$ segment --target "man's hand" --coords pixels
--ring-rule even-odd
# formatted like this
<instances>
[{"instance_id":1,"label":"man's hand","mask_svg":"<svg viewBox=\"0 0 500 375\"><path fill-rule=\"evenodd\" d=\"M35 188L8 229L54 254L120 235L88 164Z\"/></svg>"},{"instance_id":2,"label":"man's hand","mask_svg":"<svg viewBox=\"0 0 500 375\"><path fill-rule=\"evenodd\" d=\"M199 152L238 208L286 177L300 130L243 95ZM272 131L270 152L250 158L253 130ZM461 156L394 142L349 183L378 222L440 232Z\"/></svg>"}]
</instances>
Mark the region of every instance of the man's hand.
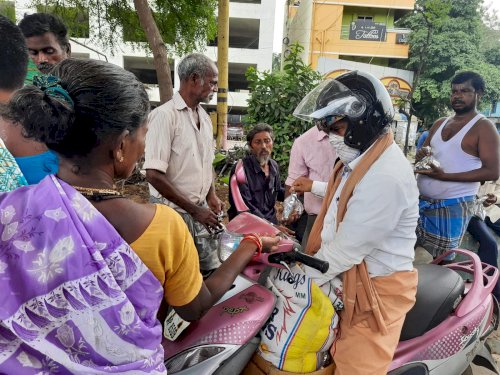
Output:
<instances>
[{"instance_id":1,"label":"man's hand","mask_svg":"<svg viewBox=\"0 0 500 375\"><path fill-rule=\"evenodd\" d=\"M224 209L224 202L219 199L215 193L207 195L207 203L211 210L217 214L221 213Z\"/></svg>"},{"instance_id":2,"label":"man's hand","mask_svg":"<svg viewBox=\"0 0 500 375\"><path fill-rule=\"evenodd\" d=\"M271 253L278 250L278 244L281 238L277 237L273 237L263 236L259 238L262 240L262 252Z\"/></svg>"},{"instance_id":3,"label":"man's hand","mask_svg":"<svg viewBox=\"0 0 500 375\"><path fill-rule=\"evenodd\" d=\"M442 168L438 167L433 164L428 164L430 165L430 169L420 170L416 170L415 173L421 174L439 180L446 180L446 177L445 179L446 174L443 170Z\"/></svg>"},{"instance_id":4,"label":"man's hand","mask_svg":"<svg viewBox=\"0 0 500 375\"><path fill-rule=\"evenodd\" d=\"M483 202L483 206L486 207L488 207L496 203L497 203L497 198L495 194L487 194L485 201Z\"/></svg>"},{"instance_id":5,"label":"man's hand","mask_svg":"<svg viewBox=\"0 0 500 375\"><path fill-rule=\"evenodd\" d=\"M295 209L289 216L287 220L282 220L282 221L285 225L289 225L297 221L300 217L300 216Z\"/></svg>"},{"instance_id":6,"label":"man's hand","mask_svg":"<svg viewBox=\"0 0 500 375\"><path fill-rule=\"evenodd\" d=\"M421 147L417 152L415 158L415 162L419 162L421 160L426 156L432 155L428 147Z\"/></svg>"},{"instance_id":7,"label":"man's hand","mask_svg":"<svg viewBox=\"0 0 500 375\"><path fill-rule=\"evenodd\" d=\"M220 224L219 223L217 214L215 212L208 208L201 207L197 207L194 212L191 213L191 215L194 219L202 224L210 231L214 230L219 228Z\"/></svg>"},{"instance_id":8,"label":"man's hand","mask_svg":"<svg viewBox=\"0 0 500 375\"><path fill-rule=\"evenodd\" d=\"M285 226L283 225L276 225L275 227L285 234L289 236L294 236L295 234L296 233Z\"/></svg>"},{"instance_id":9,"label":"man's hand","mask_svg":"<svg viewBox=\"0 0 500 375\"><path fill-rule=\"evenodd\" d=\"M297 178L294 182L292 186L293 191L299 193L310 192L312 188L313 182L314 181L306 177L301 176Z\"/></svg>"}]
</instances>

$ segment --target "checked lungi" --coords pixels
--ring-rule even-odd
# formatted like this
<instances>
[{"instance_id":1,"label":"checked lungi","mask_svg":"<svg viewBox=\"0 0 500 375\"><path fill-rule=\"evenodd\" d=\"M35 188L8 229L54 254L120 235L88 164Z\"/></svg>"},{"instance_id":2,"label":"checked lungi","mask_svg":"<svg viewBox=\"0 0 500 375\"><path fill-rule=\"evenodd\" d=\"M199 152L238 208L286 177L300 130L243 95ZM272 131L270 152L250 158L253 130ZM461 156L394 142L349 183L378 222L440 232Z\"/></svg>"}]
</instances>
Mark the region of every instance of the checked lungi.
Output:
<instances>
[{"instance_id":1,"label":"checked lungi","mask_svg":"<svg viewBox=\"0 0 500 375\"><path fill-rule=\"evenodd\" d=\"M456 248L460 243L470 220L473 214L475 200L475 196L467 196L465 197L439 200L420 197L419 204L419 212L420 216L416 230L417 238L417 245L424 247L429 253L435 257L450 249Z\"/></svg>"}]
</instances>

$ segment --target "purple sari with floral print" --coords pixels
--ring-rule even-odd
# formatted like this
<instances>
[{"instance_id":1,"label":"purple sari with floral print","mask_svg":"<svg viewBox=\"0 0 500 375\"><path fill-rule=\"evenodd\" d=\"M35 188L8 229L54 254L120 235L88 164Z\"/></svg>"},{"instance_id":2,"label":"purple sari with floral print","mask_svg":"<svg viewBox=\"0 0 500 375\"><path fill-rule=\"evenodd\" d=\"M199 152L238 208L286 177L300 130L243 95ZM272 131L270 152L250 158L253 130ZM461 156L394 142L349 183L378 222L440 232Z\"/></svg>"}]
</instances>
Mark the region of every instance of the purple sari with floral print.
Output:
<instances>
[{"instance_id":1,"label":"purple sari with floral print","mask_svg":"<svg viewBox=\"0 0 500 375\"><path fill-rule=\"evenodd\" d=\"M0 373L15 374L97 374L105 373L128 374L166 374L161 343L162 331L156 316L163 295L162 286L106 219L80 194L71 187L53 176L48 176L37 185L20 188L13 192L0 194Z\"/></svg>"}]
</instances>

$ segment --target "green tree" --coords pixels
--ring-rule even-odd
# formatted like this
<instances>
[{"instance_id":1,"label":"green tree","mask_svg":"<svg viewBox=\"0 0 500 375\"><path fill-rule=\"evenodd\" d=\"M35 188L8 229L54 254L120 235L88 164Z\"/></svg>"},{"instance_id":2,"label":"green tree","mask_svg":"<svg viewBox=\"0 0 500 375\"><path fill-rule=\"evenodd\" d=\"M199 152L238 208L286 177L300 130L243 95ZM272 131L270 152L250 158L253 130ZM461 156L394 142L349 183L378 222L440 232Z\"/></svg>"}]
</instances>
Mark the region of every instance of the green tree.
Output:
<instances>
[{"instance_id":1,"label":"green tree","mask_svg":"<svg viewBox=\"0 0 500 375\"><path fill-rule=\"evenodd\" d=\"M490 6L491 7L482 7L480 11L482 19L481 31L482 37L480 43L480 50L488 63L495 65L500 66L500 17L498 11Z\"/></svg>"},{"instance_id":2,"label":"green tree","mask_svg":"<svg viewBox=\"0 0 500 375\"><path fill-rule=\"evenodd\" d=\"M206 44L207 40L211 40L215 37L216 29L216 23L215 12L218 0L177 0L173 1L159 0L108 0L33 0L32 6L44 6L70 24L74 22L75 10L88 12L92 30L90 37L91 41L112 52L116 50L119 41L117 37L122 29L126 39L135 42L146 41L152 53L160 91L160 101L164 102L172 98L172 84L168 59L167 45L170 51L181 55Z\"/></svg>"},{"instance_id":3,"label":"green tree","mask_svg":"<svg viewBox=\"0 0 500 375\"><path fill-rule=\"evenodd\" d=\"M497 48L500 41L490 39L487 44L481 43L486 37L484 30L488 27L483 23L481 8L482 0L417 0L414 12L403 19L400 25L411 28L412 32L410 36L410 55L405 64L405 68L416 71L413 94L410 98L412 111L428 126L449 110L450 81L456 72L466 70L476 71L484 77L487 85L487 90L484 100L488 104L500 98L500 88L498 84L500 77L500 71L498 67L491 63L494 56L486 58L484 45L489 45L488 49Z\"/></svg>"},{"instance_id":4,"label":"green tree","mask_svg":"<svg viewBox=\"0 0 500 375\"><path fill-rule=\"evenodd\" d=\"M248 112L245 120L248 127L261 122L265 122L273 127L275 138L273 152L273 157L279 164L282 177L285 178L288 167L290 150L294 140L309 128L310 124L296 118L292 115L295 108L307 93L314 88L321 79L321 75L312 69L301 60L300 54L304 47L294 43L290 48L290 53L285 57L283 71L276 70L271 72L267 71L259 72L253 67L249 68L246 74L252 92L248 101Z\"/></svg>"},{"instance_id":5,"label":"green tree","mask_svg":"<svg viewBox=\"0 0 500 375\"><path fill-rule=\"evenodd\" d=\"M15 22L15 2L13 1L0 1L0 14L8 18L13 22Z\"/></svg>"},{"instance_id":6,"label":"green tree","mask_svg":"<svg viewBox=\"0 0 500 375\"><path fill-rule=\"evenodd\" d=\"M427 57L436 28L442 25L447 19L451 4L450 0L417 0L415 6L415 10L412 16L405 20L406 25L413 28L413 32L411 36L412 47L410 57L407 65L412 67L415 73L411 92L405 99L401 98L399 111L406 115L408 120L407 125L404 149L404 154L408 154L409 144L409 136L412 117L415 112L415 100L417 89L420 87L422 74L427 62ZM418 28L414 26L422 24L426 26L423 28Z\"/></svg>"}]
</instances>

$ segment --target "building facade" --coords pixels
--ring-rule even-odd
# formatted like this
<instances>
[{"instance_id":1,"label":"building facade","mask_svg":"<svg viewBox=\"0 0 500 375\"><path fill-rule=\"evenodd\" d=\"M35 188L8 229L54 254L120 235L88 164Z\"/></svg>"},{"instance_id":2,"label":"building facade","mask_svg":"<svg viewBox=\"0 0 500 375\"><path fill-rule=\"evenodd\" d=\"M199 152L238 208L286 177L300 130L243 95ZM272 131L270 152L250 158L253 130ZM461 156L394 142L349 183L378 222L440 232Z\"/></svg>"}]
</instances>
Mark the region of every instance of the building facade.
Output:
<instances>
[{"instance_id":1,"label":"building facade","mask_svg":"<svg viewBox=\"0 0 500 375\"><path fill-rule=\"evenodd\" d=\"M229 36L229 90L228 101L230 120L238 121L238 114L245 112L249 92L245 72L250 67L254 67L260 70L270 70L272 66L274 25L275 19L275 5L274 0L230 0ZM147 86L150 99L153 104L158 103L159 99L159 91L152 57L142 43L137 44L131 43L126 29L117 34L119 41L116 50L113 54L92 42L93 23L97 21L84 14L78 14L79 22L69 25L73 57L79 57L106 60L134 73ZM31 0L0 1L0 12L12 18L14 14L16 23L20 21L26 13L34 13L38 9L30 7ZM178 89L180 84L176 71L181 56L170 55L170 64L174 91ZM217 48L215 43L208 43L203 49L199 51L217 62ZM208 105L209 110L216 107L216 96Z\"/></svg>"},{"instance_id":2,"label":"building facade","mask_svg":"<svg viewBox=\"0 0 500 375\"><path fill-rule=\"evenodd\" d=\"M414 9L415 0L295 0L287 4L282 53L286 55L288 49L291 44L297 42L303 46L302 59L326 78L334 78L343 73L354 70L363 70L371 73L382 81L392 96L395 107L412 90L413 72L396 68L399 62L407 58L409 53L408 38L410 30L398 27L399 20ZM398 113L394 123L396 141L401 144L406 137L407 119ZM414 144L417 125L416 119L412 120L410 131L410 144Z\"/></svg>"}]
</instances>

